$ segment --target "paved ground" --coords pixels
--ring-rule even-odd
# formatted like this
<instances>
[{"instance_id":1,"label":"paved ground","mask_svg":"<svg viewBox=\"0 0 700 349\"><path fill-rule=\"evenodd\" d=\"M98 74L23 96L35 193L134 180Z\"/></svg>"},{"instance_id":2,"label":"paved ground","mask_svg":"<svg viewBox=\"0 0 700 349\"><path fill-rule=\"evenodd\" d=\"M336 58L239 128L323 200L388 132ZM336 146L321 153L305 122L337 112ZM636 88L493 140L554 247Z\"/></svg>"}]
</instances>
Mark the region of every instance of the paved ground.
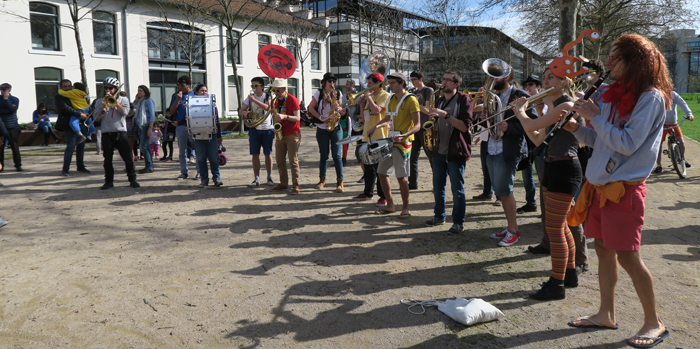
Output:
<instances>
[{"instance_id":1,"label":"paved ground","mask_svg":"<svg viewBox=\"0 0 700 349\"><path fill-rule=\"evenodd\" d=\"M98 190L103 181L102 160L90 146L86 162L93 175L72 172L69 178L60 177L61 157L56 155L24 157L25 172L17 173L11 167L0 175L0 215L12 223L0 230L0 347L72 348L239 347L272 348L622 348L641 325L641 312L630 280L623 272L617 294L620 331L585 331L565 326L571 318L592 313L597 309L597 258L591 249L591 271L583 275L579 288L568 291L566 301L536 302L526 296L548 277L549 259L525 253L526 246L537 243L542 233L536 213L519 217L523 239L511 248L499 248L489 235L505 225L502 209L488 203L468 201L467 231L456 238L422 225L432 214L430 169L423 156L420 189L411 194L413 218L406 220L370 214L374 205L349 200L361 191L359 169L353 160L346 170L347 188L344 194L312 189L317 180L317 146L312 132L305 131L302 140L302 195L296 196L268 192L268 187L246 188L252 177L246 139L225 140L231 161L221 169L225 188L198 189L194 180L176 181L178 164L157 162L154 174L139 176L140 189L129 188L125 175L119 173L113 190ZM700 307L700 227L698 223L700 184L697 167L690 168L687 180L679 181L669 167L649 180L643 255L655 278L661 315L673 334L660 348L697 348L700 337L696 332ZM454 297L481 298L500 308L507 316L498 321L466 328L431 307L422 315L411 315L399 301L406 297L425 300ZM478 157L469 163L466 175L468 197L479 193L480 173ZM688 159L696 159L700 147L689 143ZM521 204L524 192L518 183L517 198Z\"/></svg>"}]
</instances>

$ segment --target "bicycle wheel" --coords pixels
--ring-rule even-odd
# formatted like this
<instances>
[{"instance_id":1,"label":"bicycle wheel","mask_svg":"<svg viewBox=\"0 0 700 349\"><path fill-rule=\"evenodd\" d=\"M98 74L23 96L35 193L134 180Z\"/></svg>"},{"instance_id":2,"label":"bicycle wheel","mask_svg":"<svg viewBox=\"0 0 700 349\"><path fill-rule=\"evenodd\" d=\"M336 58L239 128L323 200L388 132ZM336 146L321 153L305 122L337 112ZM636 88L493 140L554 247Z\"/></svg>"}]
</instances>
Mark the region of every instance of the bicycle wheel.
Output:
<instances>
[{"instance_id":1,"label":"bicycle wheel","mask_svg":"<svg viewBox=\"0 0 700 349\"><path fill-rule=\"evenodd\" d=\"M681 151L680 144L676 142L670 144L670 153L672 162L674 169L677 173L681 179L686 178L686 172L685 161L683 155Z\"/></svg>"}]
</instances>

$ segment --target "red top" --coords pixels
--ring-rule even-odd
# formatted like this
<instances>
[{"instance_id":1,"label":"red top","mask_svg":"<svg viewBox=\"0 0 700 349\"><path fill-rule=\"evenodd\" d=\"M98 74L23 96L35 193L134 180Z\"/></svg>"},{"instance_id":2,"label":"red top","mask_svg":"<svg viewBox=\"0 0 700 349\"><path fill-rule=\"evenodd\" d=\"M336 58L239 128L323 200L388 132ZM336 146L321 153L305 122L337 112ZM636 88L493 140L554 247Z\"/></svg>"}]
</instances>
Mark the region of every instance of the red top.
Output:
<instances>
[{"instance_id":1,"label":"red top","mask_svg":"<svg viewBox=\"0 0 700 349\"><path fill-rule=\"evenodd\" d=\"M294 115L294 112L300 110L299 103L296 97L295 97L287 93L284 101L277 99L275 105L279 114ZM300 132L300 121L294 122L287 120L280 121L282 128L282 132L283 136L293 135Z\"/></svg>"}]
</instances>

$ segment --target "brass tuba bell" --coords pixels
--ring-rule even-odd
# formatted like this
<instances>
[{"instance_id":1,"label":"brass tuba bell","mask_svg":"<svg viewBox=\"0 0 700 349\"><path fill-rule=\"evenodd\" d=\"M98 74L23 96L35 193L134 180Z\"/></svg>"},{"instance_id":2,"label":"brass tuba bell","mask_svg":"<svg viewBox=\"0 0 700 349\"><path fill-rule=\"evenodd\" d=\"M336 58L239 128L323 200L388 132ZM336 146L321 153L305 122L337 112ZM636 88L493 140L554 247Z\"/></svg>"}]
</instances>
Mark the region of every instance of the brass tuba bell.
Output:
<instances>
[{"instance_id":1,"label":"brass tuba bell","mask_svg":"<svg viewBox=\"0 0 700 349\"><path fill-rule=\"evenodd\" d=\"M512 68L503 60L496 58L491 58L486 60L482 64L482 70L486 73L487 77L484 84L483 103L483 115L491 116L501 111L503 107L502 103L493 91L492 91L497 79L509 77ZM486 123L489 130L489 139L500 140L503 133L498 127L491 127L492 125L496 125L502 121L502 113L493 120L488 119Z\"/></svg>"}]
</instances>

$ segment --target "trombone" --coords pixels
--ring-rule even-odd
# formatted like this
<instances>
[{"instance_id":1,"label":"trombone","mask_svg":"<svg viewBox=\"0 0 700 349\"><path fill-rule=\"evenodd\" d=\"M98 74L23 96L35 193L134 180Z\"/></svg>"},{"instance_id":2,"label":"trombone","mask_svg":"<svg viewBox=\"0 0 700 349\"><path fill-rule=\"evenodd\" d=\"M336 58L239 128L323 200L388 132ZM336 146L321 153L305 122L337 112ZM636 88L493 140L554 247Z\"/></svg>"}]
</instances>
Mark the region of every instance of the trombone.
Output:
<instances>
[{"instance_id":1,"label":"trombone","mask_svg":"<svg viewBox=\"0 0 700 349\"><path fill-rule=\"evenodd\" d=\"M531 109L535 107L537 102L547 96L548 92L552 91L554 88L553 86L534 95L527 99L527 106L526 111ZM514 106L509 107L501 110L495 114L491 115L487 117L483 120L473 125L475 127L493 118L497 117L501 115L509 110L514 110ZM492 128L496 127L499 123L495 123L485 128L485 130L490 130ZM480 131L471 133L472 136L482 133L484 130L478 130ZM509 120L517 115L515 114L501 121L503 122Z\"/></svg>"}]
</instances>

